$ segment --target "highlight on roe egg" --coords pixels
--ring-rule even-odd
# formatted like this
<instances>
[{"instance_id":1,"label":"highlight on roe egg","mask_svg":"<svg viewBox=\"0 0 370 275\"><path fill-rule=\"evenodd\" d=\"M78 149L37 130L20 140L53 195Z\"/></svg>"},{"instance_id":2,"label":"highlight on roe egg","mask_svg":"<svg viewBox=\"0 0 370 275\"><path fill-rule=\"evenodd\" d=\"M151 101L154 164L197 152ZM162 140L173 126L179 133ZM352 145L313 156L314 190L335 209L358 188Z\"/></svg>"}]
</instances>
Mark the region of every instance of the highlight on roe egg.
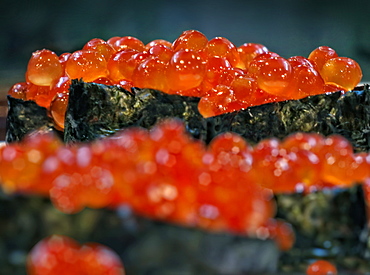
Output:
<instances>
[{"instance_id":1,"label":"highlight on roe egg","mask_svg":"<svg viewBox=\"0 0 370 275\"><path fill-rule=\"evenodd\" d=\"M236 66L243 69L247 69L248 68L251 61L256 57L261 54L269 52L268 51L268 49L264 45L255 43L244 43L244 44L240 46L237 48L240 58L240 63Z\"/></svg>"},{"instance_id":2,"label":"highlight on roe egg","mask_svg":"<svg viewBox=\"0 0 370 275\"><path fill-rule=\"evenodd\" d=\"M296 185L300 180L294 169L295 163L298 161L294 154L292 154L287 150L284 149L277 138L269 138L271 139L263 140L254 147L252 154L254 160L252 165L251 176L252 179L263 187L268 188L276 192L294 192ZM264 177L260 177L263 173Z\"/></svg>"},{"instance_id":3,"label":"highlight on roe egg","mask_svg":"<svg viewBox=\"0 0 370 275\"><path fill-rule=\"evenodd\" d=\"M114 251L107 247L98 243L89 243L81 245L76 241L69 237L61 235L51 235L51 236L44 238L35 245L27 256L27 274L34 275L50 275L59 274L82 275L94 274L119 275L124 275L125 273L123 265L119 257Z\"/></svg>"},{"instance_id":4,"label":"highlight on roe egg","mask_svg":"<svg viewBox=\"0 0 370 275\"><path fill-rule=\"evenodd\" d=\"M116 275L124 275L125 273L121 260L117 254L112 250L108 247L97 243L87 243L82 245L79 251L79 262L81 269L81 275L97 274Z\"/></svg>"},{"instance_id":5,"label":"highlight on roe egg","mask_svg":"<svg viewBox=\"0 0 370 275\"><path fill-rule=\"evenodd\" d=\"M307 96L312 95L322 94L324 90L324 85L325 85L324 81L320 75L313 66L303 64L301 65L293 66L293 78L291 81L285 94L288 98L293 99L299 99Z\"/></svg>"},{"instance_id":6,"label":"highlight on roe egg","mask_svg":"<svg viewBox=\"0 0 370 275\"><path fill-rule=\"evenodd\" d=\"M9 90L7 94L13 97L14 98L23 99L21 100L26 100L27 97L28 85L26 82L21 82L13 85Z\"/></svg>"},{"instance_id":7,"label":"highlight on roe egg","mask_svg":"<svg viewBox=\"0 0 370 275\"><path fill-rule=\"evenodd\" d=\"M118 40L122 37L116 36L110 38L106 41L116 52L117 50L115 46L114 46L117 40Z\"/></svg>"},{"instance_id":8,"label":"highlight on roe egg","mask_svg":"<svg viewBox=\"0 0 370 275\"><path fill-rule=\"evenodd\" d=\"M140 52L138 51L133 49L129 49L127 50L123 50L118 52L114 54L108 62L107 64L107 68L109 72L109 77L112 81L116 82L122 80L122 79L131 80L133 71L135 67L136 66L133 66L128 64L128 60L134 55Z\"/></svg>"},{"instance_id":9,"label":"highlight on roe egg","mask_svg":"<svg viewBox=\"0 0 370 275\"><path fill-rule=\"evenodd\" d=\"M307 58L302 56L292 56L287 59L291 65L292 67L296 67L302 65L310 67L315 67L314 63Z\"/></svg>"},{"instance_id":10,"label":"highlight on roe egg","mask_svg":"<svg viewBox=\"0 0 370 275\"><path fill-rule=\"evenodd\" d=\"M50 86L42 86L36 85L32 83L29 83L26 95L26 99L29 100L35 101L38 105L44 107L48 109L50 105L50 99L52 98Z\"/></svg>"},{"instance_id":11,"label":"highlight on roe egg","mask_svg":"<svg viewBox=\"0 0 370 275\"><path fill-rule=\"evenodd\" d=\"M167 77L168 85L170 89L170 93L177 91L185 91L199 86L202 82L206 72L206 62L202 58L200 54L192 50L178 50L172 57L168 65L167 73Z\"/></svg>"},{"instance_id":12,"label":"highlight on roe egg","mask_svg":"<svg viewBox=\"0 0 370 275\"><path fill-rule=\"evenodd\" d=\"M303 133L299 132L290 135L283 140L281 144L281 147L290 152L296 155L298 161L292 163L292 167L299 178L299 183L296 187L304 188L303 192L312 188L316 188L318 184L320 184L322 180L321 176L322 172L322 163L324 160L319 159L319 153L321 149L324 144L324 137L318 134L310 133Z\"/></svg>"},{"instance_id":13,"label":"highlight on roe egg","mask_svg":"<svg viewBox=\"0 0 370 275\"><path fill-rule=\"evenodd\" d=\"M340 186L346 187L353 183L353 179L355 176L355 172L353 164L355 163L353 148L351 144L348 140L343 137L339 135L331 135L324 140L324 144L321 148L320 152L317 153L322 160L322 174L321 176L324 184Z\"/></svg>"},{"instance_id":14,"label":"highlight on roe egg","mask_svg":"<svg viewBox=\"0 0 370 275\"><path fill-rule=\"evenodd\" d=\"M235 99L234 94L232 90L229 86L223 85L218 85L209 92L210 93L200 98L198 105L198 109L201 115L206 118L214 116L219 115L226 112L231 112L235 110L233 106L234 104L238 104Z\"/></svg>"},{"instance_id":15,"label":"highlight on roe egg","mask_svg":"<svg viewBox=\"0 0 370 275\"><path fill-rule=\"evenodd\" d=\"M90 40L83 46L82 50L90 50L95 51L99 53L108 61L110 58L115 52L114 48L105 41L103 39L95 38Z\"/></svg>"},{"instance_id":16,"label":"highlight on roe egg","mask_svg":"<svg viewBox=\"0 0 370 275\"><path fill-rule=\"evenodd\" d=\"M124 70L120 72L123 72L123 75L127 75L128 76L124 78L127 80L132 80L132 77L133 79L135 69L147 59L150 55L148 52L144 51L145 52L140 52L131 56L127 61L127 65L124 69Z\"/></svg>"},{"instance_id":17,"label":"highlight on roe egg","mask_svg":"<svg viewBox=\"0 0 370 275\"><path fill-rule=\"evenodd\" d=\"M139 87L155 89L165 92L169 91L168 90L167 79L166 71L168 66L168 63L161 60L157 57L148 57L147 59L136 67L133 73L133 78L132 80L135 86Z\"/></svg>"},{"instance_id":18,"label":"highlight on roe egg","mask_svg":"<svg viewBox=\"0 0 370 275\"><path fill-rule=\"evenodd\" d=\"M51 186L51 182L42 178L42 166L46 158L54 153L57 148L61 145L61 141L51 134L41 134L37 133L32 135L28 135L23 139L22 143L17 143L0 148L0 169L1 185L4 190L9 193L18 192L31 192L36 194L47 195Z\"/></svg>"},{"instance_id":19,"label":"highlight on roe egg","mask_svg":"<svg viewBox=\"0 0 370 275\"><path fill-rule=\"evenodd\" d=\"M56 208L65 213L76 213L80 211L85 207L96 208L106 207L112 200L112 190L114 183L114 179L108 167L110 163L101 162L100 157L103 151L97 151L95 146L84 146L71 146L65 150L70 157L68 163L62 163L63 173L57 173L52 180L53 185L50 191L50 198ZM58 156L60 159L64 156Z\"/></svg>"},{"instance_id":20,"label":"highlight on roe egg","mask_svg":"<svg viewBox=\"0 0 370 275\"><path fill-rule=\"evenodd\" d=\"M133 49L138 51L141 52L145 50L145 46L141 40L137 38L130 36L125 36L123 37L119 37L112 39L108 40L108 44L113 47L115 51L119 51L129 49Z\"/></svg>"},{"instance_id":21,"label":"highlight on roe egg","mask_svg":"<svg viewBox=\"0 0 370 275\"><path fill-rule=\"evenodd\" d=\"M59 235L53 235L38 242L31 250L27 258L27 273L31 275L37 275L44 274L42 275L63 274L79 274L78 256L79 244L74 240L68 237Z\"/></svg>"},{"instance_id":22,"label":"highlight on roe egg","mask_svg":"<svg viewBox=\"0 0 370 275\"><path fill-rule=\"evenodd\" d=\"M33 52L28 64L26 74L26 80L30 82L35 85L42 86L50 86L54 84L63 74L63 70L62 66L59 61L59 57L53 52L44 48L43 50L40 50Z\"/></svg>"},{"instance_id":23,"label":"highlight on roe egg","mask_svg":"<svg viewBox=\"0 0 370 275\"><path fill-rule=\"evenodd\" d=\"M154 45L149 48L148 49L149 54L154 56L158 58L163 61L168 62L172 57L174 53L174 50L162 44L156 44L158 45Z\"/></svg>"},{"instance_id":24,"label":"highlight on roe egg","mask_svg":"<svg viewBox=\"0 0 370 275\"><path fill-rule=\"evenodd\" d=\"M261 59L257 64L257 71L255 72L257 80L258 87L268 93L279 96L285 96L288 87L293 78L293 71L291 66L289 62L285 58L281 57L270 57L272 58Z\"/></svg>"},{"instance_id":25,"label":"highlight on roe egg","mask_svg":"<svg viewBox=\"0 0 370 275\"><path fill-rule=\"evenodd\" d=\"M56 94L50 105L50 112L55 124L58 128L62 130L64 129L65 115L68 104L68 100L70 94L61 92Z\"/></svg>"},{"instance_id":26,"label":"highlight on roe egg","mask_svg":"<svg viewBox=\"0 0 370 275\"><path fill-rule=\"evenodd\" d=\"M50 96L49 98L50 104L56 94L61 93L69 93L69 88L71 84L71 80L69 77L65 76L62 76L55 85L51 87L50 92Z\"/></svg>"},{"instance_id":27,"label":"highlight on roe egg","mask_svg":"<svg viewBox=\"0 0 370 275\"><path fill-rule=\"evenodd\" d=\"M89 50L78 50L71 54L71 55L66 63L66 73L70 79L78 79L82 78L86 82L90 82L100 77L105 77L108 75L107 66L107 62L103 55L95 51Z\"/></svg>"},{"instance_id":28,"label":"highlight on roe egg","mask_svg":"<svg viewBox=\"0 0 370 275\"><path fill-rule=\"evenodd\" d=\"M64 72L63 75L64 77L65 73L65 69L66 63L71 55L71 53L67 52L62 54L59 57L59 61L62 66L63 72Z\"/></svg>"},{"instance_id":29,"label":"highlight on roe egg","mask_svg":"<svg viewBox=\"0 0 370 275\"><path fill-rule=\"evenodd\" d=\"M127 80L132 81L133 79L135 69L145 60L151 55L147 52L138 52L135 50L128 49L130 50L124 50L119 52L115 55L113 57L108 63L108 67L110 78L115 82L122 80Z\"/></svg>"},{"instance_id":30,"label":"highlight on roe egg","mask_svg":"<svg viewBox=\"0 0 370 275\"><path fill-rule=\"evenodd\" d=\"M131 91L131 88L134 87L132 81L126 80L120 80L120 81L115 83L115 85L116 85L126 90L127 91Z\"/></svg>"},{"instance_id":31,"label":"highlight on roe egg","mask_svg":"<svg viewBox=\"0 0 370 275\"><path fill-rule=\"evenodd\" d=\"M250 75L246 71L239 68L233 67L230 68L226 68L226 70L224 70L224 73L221 78L220 76L220 82L217 84L223 85L230 86L233 81L240 76Z\"/></svg>"},{"instance_id":32,"label":"highlight on roe egg","mask_svg":"<svg viewBox=\"0 0 370 275\"><path fill-rule=\"evenodd\" d=\"M316 67L317 70L321 73L322 68L327 61L332 58L337 57L338 57L338 55L335 50L327 46L321 46L315 49L309 54L308 59L313 62Z\"/></svg>"},{"instance_id":33,"label":"highlight on roe egg","mask_svg":"<svg viewBox=\"0 0 370 275\"><path fill-rule=\"evenodd\" d=\"M228 72L227 70L232 67L230 63L228 62L226 58L218 57L209 57L207 60L206 67L206 71L201 87L202 92L200 96L202 96L208 93L211 89L216 87L219 84L226 80Z\"/></svg>"},{"instance_id":34,"label":"highlight on roe egg","mask_svg":"<svg viewBox=\"0 0 370 275\"><path fill-rule=\"evenodd\" d=\"M196 30L186 30L188 31L184 31L172 44L173 51L177 51L181 49L186 49L190 50L199 51L203 50L206 46L208 42L208 40L206 36L202 33Z\"/></svg>"},{"instance_id":35,"label":"highlight on roe egg","mask_svg":"<svg viewBox=\"0 0 370 275\"><path fill-rule=\"evenodd\" d=\"M321 74L326 84L333 84L344 88L348 91L352 90L355 87L359 84L362 78L362 71L358 63L351 58L343 57L336 57L328 60L323 66L321 70Z\"/></svg>"},{"instance_id":36,"label":"highlight on roe egg","mask_svg":"<svg viewBox=\"0 0 370 275\"><path fill-rule=\"evenodd\" d=\"M324 260L317 260L309 265L306 270L306 274L309 275L337 275L338 273L337 268L333 264L328 261Z\"/></svg>"},{"instance_id":37,"label":"highlight on roe egg","mask_svg":"<svg viewBox=\"0 0 370 275\"><path fill-rule=\"evenodd\" d=\"M146 50L148 50L152 47L157 45L161 45L166 47L170 49L172 49L172 43L166 40L162 39L156 39L151 41L145 46Z\"/></svg>"},{"instance_id":38,"label":"highlight on roe egg","mask_svg":"<svg viewBox=\"0 0 370 275\"><path fill-rule=\"evenodd\" d=\"M222 37L216 37L210 40L209 40L204 50L206 55L209 57L222 57L226 58L233 67L237 66L237 63L238 65L240 59L238 51L235 45L230 41L226 38Z\"/></svg>"},{"instance_id":39,"label":"highlight on roe egg","mask_svg":"<svg viewBox=\"0 0 370 275\"><path fill-rule=\"evenodd\" d=\"M253 96L256 92L258 88L256 79L248 76L249 75L240 75L234 79L230 85L234 93L234 95L237 101L244 102L248 105L252 104Z\"/></svg>"},{"instance_id":40,"label":"highlight on roe egg","mask_svg":"<svg viewBox=\"0 0 370 275\"><path fill-rule=\"evenodd\" d=\"M94 83L108 85L108 86L113 85L112 81L109 78L105 77L102 77L98 78L92 81Z\"/></svg>"},{"instance_id":41,"label":"highlight on roe egg","mask_svg":"<svg viewBox=\"0 0 370 275\"><path fill-rule=\"evenodd\" d=\"M260 67L260 63L266 62L263 60L269 59L275 57L280 57L277 53L268 51L268 52L260 54L253 59L252 60L249 64L248 70L248 74L252 76L252 77L256 77Z\"/></svg>"}]
</instances>

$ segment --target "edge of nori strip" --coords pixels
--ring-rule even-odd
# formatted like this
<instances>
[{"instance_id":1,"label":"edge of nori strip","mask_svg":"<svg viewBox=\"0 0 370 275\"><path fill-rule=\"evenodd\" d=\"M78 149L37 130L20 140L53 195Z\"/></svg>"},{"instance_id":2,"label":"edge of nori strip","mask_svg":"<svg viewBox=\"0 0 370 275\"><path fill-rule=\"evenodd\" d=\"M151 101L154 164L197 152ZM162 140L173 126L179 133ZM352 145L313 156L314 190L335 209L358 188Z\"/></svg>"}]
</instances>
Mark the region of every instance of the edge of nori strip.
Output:
<instances>
[{"instance_id":1,"label":"edge of nori strip","mask_svg":"<svg viewBox=\"0 0 370 275\"><path fill-rule=\"evenodd\" d=\"M6 122L6 136L5 140L9 143L19 141L23 139L26 135L32 132L37 130L42 131L54 131L53 123L50 117L48 116L47 109L38 105L33 101L25 101L21 99L14 98L8 95L7 97L8 103L8 112Z\"/></svg>"},{"instance_id":2,"label":"edge of nori strip","mask_svg":"<svg viewBox=\"0 0 370 275\"><path fill-rule=\"evenodd\" d=\"M351 142L356 152L370 150L370 92L369 85L359 86L355 90L344 94L340 92L311 96L298 100L291 100L265 104L209 118L203 118L197 107L200 98L166 94L158 90L133 88L131 92L119 87L93 83L88 83L75 79L72 83L70 89L70 98L66 114L65 130L63 134L65 142L89 141L113 134L119 130L131 126L139 126L149 129L158 122L166 118L178 118L183 120L187 131L194 137L208 143L217 135L223 132L231 131L241 135L251 144L255 144L264 139L275 137L281 139L295 132L314 132L327 136L333 134L340 134ZM7 126L6 141L11 142L20 140L29 132L40 129L55 130L45 108L39 106L32 101L25 101L8 96L9 111L7 118Z\"/></svg>"},{"instance_id":3,"label":"edge of nori strip","mask_svg":"<svg viewBox=\"0 0 370 275\"><path fill-rule=\"evenodd\" d=\"M223 132L231 131L241 135L253 145L264 139L274 137L281 139L295 132L315 132L327 136L333 134L340 134L349 140L353 145L356 151L368 151L370 147L370 94L369 85L358 87L353 91L343 94L339 92L311 96L298 100L290 100L251 107L246 109L209 118L203 118L196 107L200 98L166 94L157 90L133 88L131 92L125 90L119 87L92 83L87 83L77 80L73 80L70 90L70 99L66 119L65 142L87 141L113 134L120 129L132 126L140 126L148 129L161 120L167 118L178 118L182 119L188 132L194 137L208 143L217 135Z\"/></svg>"},{"instance_id":4,"label":"edge of nori strip","mask_svg":"<svg viewBox=\"0 0 370 275\"><path fill-rule=\"evenodd\" d=\"M238 112L233 119L229 130L237 133L243 136L248 141L254 144L257 143L263 139L275 137L281 139L295 132L315 132L326 136L334 134L338 134L343 136L351 142L354 147L355 151L369 151L370 147L370 92L369 85L364 85L362 90L355 90L342 95L341 92L311 96L298 100L292 100L273 103L252 107Z\"/></svg>"},{"instance_id":5,"label":"edge of nori strip","mask_svg":"<svg viewBox=\"0 0 370 275\"><path fill-rule=\"evenodd\" d=\"M184 120L186 128L191 134L197 138L204 139L206 132L203 124L204 120L197 109L199 98L181 96L166 94L156 90L148 89L141 89L133 88L131 92L127 91L122 88L115 86L108 86L101 84L87 83L77 80L73 80L70 89L69 102L66 114L64 137L65 142L88 141L110 135L123 128L131 126L139 126L149 129L161 120L172 117L176 117Z\"/></svg>"}]
</instances>

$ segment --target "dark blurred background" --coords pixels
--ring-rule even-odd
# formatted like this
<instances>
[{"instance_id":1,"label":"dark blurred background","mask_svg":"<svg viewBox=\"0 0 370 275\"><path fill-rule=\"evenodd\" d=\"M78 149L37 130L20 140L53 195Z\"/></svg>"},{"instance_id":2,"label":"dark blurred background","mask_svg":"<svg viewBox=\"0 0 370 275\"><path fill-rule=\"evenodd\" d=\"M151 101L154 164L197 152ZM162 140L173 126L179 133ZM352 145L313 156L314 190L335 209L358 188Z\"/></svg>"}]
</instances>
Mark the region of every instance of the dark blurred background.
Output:
<instances>
[{"instance_id":1,"label":"dark blurred background","mask_svg":"<svg viewBox=\"0 0 370 275\"><path fill-rule=\"evenodd\" d=\"M96 37L107 39L113 36L133 35L146 43L154 39L162 38L172 41L186 29L200 29L209 39L218 36L226 37L238 46L246 42L252 42L264 44L271 50L285 57L296 55L306 56L315 48L321 45L327 45L335 49L339 55L351 57L360 63L364 73L363 82L370 81L370 21L368 16L370 8L370 0L336 0L283 0L245 1L237 0L221 1L217 0L209 1L190 0L184 1L149 0L145 1L93 0L36 1L22 0L1 0L0 33L0 100L4 101L6 92L13 83L23 80L28 60L33 51L44 48L50 49L58 53L69 52L79 49L89 40Z\"/></svg>"}]
</instances>

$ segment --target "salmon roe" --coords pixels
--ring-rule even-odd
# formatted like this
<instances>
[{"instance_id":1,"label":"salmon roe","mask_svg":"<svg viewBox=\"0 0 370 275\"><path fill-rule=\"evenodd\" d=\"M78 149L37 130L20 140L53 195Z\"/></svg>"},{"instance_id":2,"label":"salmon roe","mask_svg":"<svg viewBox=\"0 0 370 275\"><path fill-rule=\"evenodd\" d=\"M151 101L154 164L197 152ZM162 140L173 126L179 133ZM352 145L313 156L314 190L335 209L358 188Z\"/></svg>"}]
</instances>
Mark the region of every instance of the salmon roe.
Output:
<instances>
[{"instance_id":1,"label":"salmon roe","mask_svg":"<svg viewBox=\"0 0 370 275\"><path fill-rule=\"evenodd\" d=\"M33 53L29 61L26 74L26 82L17 84L9 90L9 94L22 99L33 100L43 107L50 109L50 105L56 93L53 89L63 76L70 79L81 78L86 82L93 82L119 86L129 89L133 87L158 89L166 93L204 98L199 105L199 111L205 118L270 102L301 98L330 92L351 90L361 81L362 73L359 64L347 57L340 57L335 50L327 46L321 46L313 50L308 57L294 56L286 59L271 51L264 45L256 43L245 43L238 47L225 37L217 37L209 39L202 33L196 30L186 30L172 42L158 38L146 44L133 36L113 37L107 40L95 38L87 42L82 49L72 53L63 53L58 57L54 52L44 49Z\"/></svg>"},{"instance_id":2,"label":"salmon roe","mask_svg":"<svg viewBox=\"0 0 370 275\"><path fill-rule=\"evenodd\" d=\"M329 262L325 260L317 260L308 266L306 273L308 275L338 275L337 270L335 266Z\"/></svg>"},{"instance_id":3,"label":"salmon roe","mask_svg":"<svg viewBox=\"0 0 370 275\"><path fill-rule=\"evenodd\" d=\"M369 193L368 183L370 178L370 158L368 153L354 153L349 141L335 135L326 137L317 134L301 133L294 134L281 141L275 138L266 139L253 146L247 143L241 136L234 133L225 133L215 137L208 146L186 134L184 125L178 120L167 120L155 126L149 131L138 128L128 128L111 137L84 144L63 145L58 138L50 134L29 135L23 142L10 144L0 148L0 177L1 187L8 193L19 192L23 193L47 195L58 210L67 213L76 213L87 207L91 208L116 207L123 204L129 205L135 213L149 217L188 226L194 226L213 231L225 231L257 237L267 236L275 240L281 250L288 250L293 246L295 239L294 230L290 225L282 221L272 219L277 211L272 194L294 193L298 190L310 191L332 188L347 188L361 182L365 183L365 194Z\"/></svg>"},{"instance_id":4,"label":"salmon roe","mask_svg":"<svg viewBox=\"0 0 370 275\"><path fill-rule=\"evenodd\" d=\"M120 275L124 275L125 273L123 265L119 257L114 251L107 247L98 243L88 243L81 245L71 238L61 235L52 235L41 240L34 246L28 255L27 260L27 274L34 275L46 275L63 274L80 275L99 274Z\"/></svg>"}]
</instances>

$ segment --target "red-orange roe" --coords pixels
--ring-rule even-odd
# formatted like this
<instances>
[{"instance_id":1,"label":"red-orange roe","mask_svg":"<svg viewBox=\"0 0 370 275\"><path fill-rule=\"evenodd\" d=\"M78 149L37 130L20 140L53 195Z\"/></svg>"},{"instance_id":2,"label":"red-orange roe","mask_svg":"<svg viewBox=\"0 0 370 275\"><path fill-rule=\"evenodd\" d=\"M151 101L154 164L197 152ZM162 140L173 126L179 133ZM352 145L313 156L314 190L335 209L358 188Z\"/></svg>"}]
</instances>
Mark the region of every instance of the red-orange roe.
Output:
<instances>
[{"instance_id":1,"label":"red-orange roe","mask_svg":"<svg viewBox=\"0 0 370 275\"><path fill-rule=\"evenodd\" d=\"M119 51L129 49L133 49L141 52L145 50L145 46L142 41L137 38L130 36L126 36L122 37L118 37L113 40L109 41L107 43L113 47L115 51Z\"/></svg>"},{"instance_id":2,"label":"red-orange roe","mask_svg":"<svg viewBox=\"0 0 370 275\"><path fill-rule=\"evenodd\" d=\"M149 57L143 62L138 66L135 69L132 80L135 86L145 87L162 91L166 92L169 88L167 82L167 77L166 73L167 71L168 63L163 61L157 57Z\"/></svg>"},{"instance_id":3,"label":"red-orange roe","mask_svg":"<svg viewBox=\"0 0 370 275\"><path fill-rule=\"evenodd\" d=\"M264 45L255 43L245 43L237 48L240 57L240 61L237 67L244 69L248 68L251 61L257 56L268 52L268 49Z\"/></svg>"},{"instance_id":4,"label":"red-orange roe","mask_svg":"<svg viewBox=\"0 0 370 275\"><path fill-rule=\"evenodd\" d=\"M209 40L205 48L205 52L208 57L225 57L234 68L239 62L240 58L236 47L232 42L227 39L223 37L216 37L210 40Z\"/></svg>"},{"instance_id":5,"label":"red-orange roe","mask_svg":"<svg viewBox=\"0 0 370 275\"><path fill-rule=\"evenodd\" d=\"M66 63L66 73L70 79L80 79L82 78L85 82L89 82L94 80L100 77L105 77L108 75L107 66L107 61L101 53L95 51L89 50L80 50L75 52L71 55Z\"/></svg>"},{"instance_id":6,"label":"red-orange roe","mask_svg":"<svg viewBox=\"0 0 370 275\"><path fill-rule=\"evenodd\" d=\"M321 70L321 74L326 84L331 84L343 87L348 91L352 90L362 79L362 71L358 63L352 59L345 57L334 57L336 58L329 59L323 66Z\"/></svg>"},{"instance_id":7,"label":"red-orange roe","mask_svg":"<svg viewBox=\"0 0 370 275\"><path fill-rule=\"evenodd\" d=\"M25 82L22 82L14 84L9 90L7 94L15 98L21 99L23 100L27 100L28 84Z\"/></svg>"},{"instance_id":8,"label":"red-orange roe","mask_svg":"<svg viewBox=\"0 0 370 275\"><path fill-rule=\"evenodd\" d=\"M113 37L105 41L98 38L92 39L85 44L82 49L72 54L64 53L58 57L50 50L42 50L34 53L29 62L29 67L26 74L26 99L35 101L40 105L48 108L52 99L56 93L53 89L62 76L72 79L81 78L86 82L94 82L109 85L121 85L128 89L132 87L157 89L166 93L208 98L202 100L208 102L223 113L230 112L261 104L285 100L300 99L308 96L339 91L345 92L351 90L360 82L362 75L359 65L351 59L338 56L334 50L326 46L319 47L310 53L309 57L295 56L285 59L278 54L270 51L263 45L255 43L245 43L238 47L224 37L216 37L210 40L201 32L194 30L187 30L172 42L161 39L151 41L145 45L140 39L131 36ZM215 96L220 84L232 91L234 103L222 106L223 99L217 100ZM257 88L251 86L251 81L243 81L242 77L256 80ZM47 63L42 56L49 57ZM38 61L42 66L34 67ZM50 91L41 87L51 87Z\"/></svg>"},{"instance_id":9,"label":"red-orange roe","mask_svg":"<svg viewBox=\"0 0 370 275\"><path fill-rule=\"evenodd\" d=\"M195 51L199 51L203 50L206 46L208 42L208 40L206 36L202 33L198 31L194 30L188 30L186 31L185 31L173 42L172 47L174 51L183 50L187 49Z\"/></svg>"},{"instance_id":10,"label":"red-orange roe","mask_svg":"<svg viewBox=\"0 0 370 275\"><path fill-rule=\"evenodd\" d=\"M306 272L307 275L337 275L338 273L336 268L333 264L328 261L324 260L317 260L308 266Z\"/></svg>"},{"instance_id":11,"label":"red-orange roe","mask_svg":"<svg viewBox=\"0 0 370 275\"><path fill-rule=\"evenodd\" d=\"M258 68L256 73L257 83L259 88L273 95L280 96L285 96L288 87L293 78L293 71L291 66L289 62L285 59L281 57L273 57L271 58L264 59L257 63Z\"/></svg>"},{"instance_id":12,"label":"red-orange roe","mask_svg":"<svg viewBox=\"0 0 370 275\"><path fill-rule=\"evenodd\" d=\"M338 55L335 50L327 46L320 46L314 50L309 54L308 58L315 66L320 73L324 65L329 59L333 58L338 57Z\"/></svg>"},{"instance_id":13,"label":"red-orange roe","mask_svg":"<svg viewBox=\"0 0 370 275\"><path fill-rule=\"evenodd\" d=\"M43 49L33 53L31 58L29 61L26 74L26 80L30 82L35 85L42 86L47 86L49 87L55 83L63 74L63 69L61 64L60 64L58 56L53 52L49 50Z\"/></svg>"},{"instance_id":14,"label":"red-orange roe","mask_svg":"<svg viewBox=\"0 0 370 275\"><path fill-rule=\"evenodd\" d=\"M65 115L68 103L68 99L69 97L68 93L57 93L51 103L50 108L51 115L53 119L55 124L62 130L64 129Z\"/></svg>"},{"instance_id":15,"label":"red-orange roe","mask_svg":"<svg viewBox=\"0 0 370 275\"><path fill-rule=\"evenodd\" d=\"M173 91L185 91L199 86L202 82L206 72L206 62L202 59L201 55L194 51L190 50L178 50L172 57L168 65L167 74L168 87Z\"/></svg>"},{"instance_id":16,"label":"red-orange roe","mask_svg":"<svg viewBox=\"0 0 370 275\"><path fill-rule=\"evenodd\" d=\"M34 275L52 275L59 274L82 275L96 274L117 275L124 275L125 273L122 263L118 255L111 249L103 245L96 243L88 243L81 246L74 239L61 235L51 235L38 242L31 250L27 258L27 274Z\"/></svg>"}]
</instances>

